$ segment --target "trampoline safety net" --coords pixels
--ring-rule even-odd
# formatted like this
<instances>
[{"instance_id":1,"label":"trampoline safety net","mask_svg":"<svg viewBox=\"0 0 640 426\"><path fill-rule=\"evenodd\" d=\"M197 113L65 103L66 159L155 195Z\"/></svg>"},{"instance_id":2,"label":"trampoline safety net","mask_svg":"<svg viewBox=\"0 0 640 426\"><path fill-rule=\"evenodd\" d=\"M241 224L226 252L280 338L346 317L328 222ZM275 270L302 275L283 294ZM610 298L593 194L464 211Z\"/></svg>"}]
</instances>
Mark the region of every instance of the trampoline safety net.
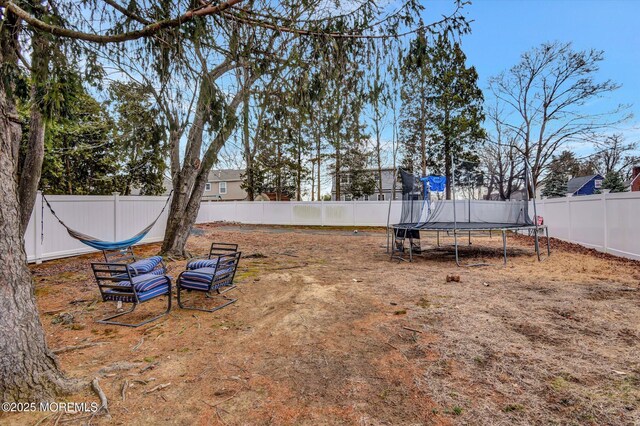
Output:
<instances>
[{"instance_id":1,"label":"trampoline safety net","mask_svg":"<svg viewBox=\"0 0 640 426\"><path fill-rule=\"evenodd\" d=\"M529 214L529 204L528 200L495 201L491 200L441 200L441 196L429 191L424 179L420 179L412 174L400 169L400 174L402 182L402 205L400 221L395 227L403 227L416 229L441 228L450 228L444 224L453 226L454 221L462 228L470 227L487 228L500 228L524 226L530 226L535 224Z\"/></svg>"}]
</instances>

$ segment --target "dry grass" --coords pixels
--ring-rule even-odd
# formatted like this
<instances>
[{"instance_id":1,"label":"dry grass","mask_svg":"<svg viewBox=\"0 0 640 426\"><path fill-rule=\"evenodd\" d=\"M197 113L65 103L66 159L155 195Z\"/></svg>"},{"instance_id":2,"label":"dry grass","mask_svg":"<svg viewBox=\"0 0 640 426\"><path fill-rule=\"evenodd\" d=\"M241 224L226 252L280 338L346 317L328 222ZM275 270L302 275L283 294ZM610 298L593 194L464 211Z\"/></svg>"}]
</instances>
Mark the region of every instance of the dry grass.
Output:
<instances>
[{"instance_id":1,"label":"dry grass","mask_svg":"<svg viewBox=\"0 0 640 426\"><path fill-rule=\"evenodd\" d=\"M204 253L212 240L238 242L246 255L259 253L267 257L243 258L237 280L239 303L212 314L174 309L168 318L135 330L97 325L92 321L112 307L98 301L98 291L87 271L91 256L60 260L33 267L37 296L51 347L58 348L91 342L104 344L59 354L61 365L71 377L98 377L109 402L113 423L130 424L472 424L640 424L640 266L636 263L591 254L560 243L549 260L538 264L527 238L510 238L510 258L507 267L457 268L447 248L411 264L388 261L383 231L366 231L273 228L244 226L206 226L188 241L191 253ZM500 262L499 238L477 240L484 250L465 249L464 260ZM35 423L43 414L0 416L0 423ZM90 391L68 397L69 401L96 401ZM170 263L170 273L176 277L185 262ZM460 275L460 282L446 282L447 275ZM157 245L145 246L143 254L155 253ZM146 304L146 309L160 309L161 301ZM54 424L55 415L41 424ZM93 423L109 422L100 416ZM74 418L66 414L60 421Z\"/></svg>"}]
</instances>

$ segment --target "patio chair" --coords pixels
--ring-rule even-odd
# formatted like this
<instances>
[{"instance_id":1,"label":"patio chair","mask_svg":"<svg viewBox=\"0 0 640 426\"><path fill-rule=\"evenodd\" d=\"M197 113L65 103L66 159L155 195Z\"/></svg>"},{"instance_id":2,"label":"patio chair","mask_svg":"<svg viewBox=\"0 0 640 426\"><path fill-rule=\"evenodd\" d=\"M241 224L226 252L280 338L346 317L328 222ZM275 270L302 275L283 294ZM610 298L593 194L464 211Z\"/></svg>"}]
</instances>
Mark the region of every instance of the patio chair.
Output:
<instances>
[{"instance_id":1,"label":"patio chair","mask_svg":"<svg viewBox=\"0 0 640 426\"><path fill-rule=\"evenodd\" d=\"M212 298L211 292L215 290L219 296L236 287L233 282L239 261L241 256L241 252L235 252L216 256L214 266L182 271L177 280L177 295L178 305L184 309L190 309L211 312L221 309L237 301L237 299L231 299L225 296L221 297L227 302L212 309L201 308L194 306L186 306L182 304L181 294L182 290L204 292L207 297ZM222 287L229 287L226 291L220 291Z\"/></svg>"},{"instance_id":2,"label":"patio chair","mask_svg":"<svg viewBox=\"0 0 640 426\"><path fill-rule=\"evenodd\" d=\"M168 314L171 308L171 279L168 275L146 274L133 276L129 265L118 263L91 263L92 269L104 302L119 302L132 304L132 309L97 320L98 323L131 327L138 327L160 318ZM125 323L110 320L135 311L137 305L163 295L167 296L167 308L165 312L136 324Z\"/></svg>"},{"instance_id":3,"label":"patio chair","mask_svg":"<svg viewBox=\"0 0 640 426\"><path fill-rule=\"evenodd\" d=\"M109 263L126 264L129 268L132 276L142 275L146 274L163 275L167 272L161 256L153 256L148 258L140 259L136 257L131 246L122 249L114 250L103 250L103 254L106 262Z\"/></svg>"},{"instance_id":4,"label":"patio chair","mask_svg":"<svg viewBox=\"0 0 640 426\"><path fill-rule=\"evenodd\" d=\"M208 257L205 259L195 259L188 262L185 269L192 270L209 267L215 267L218 257L222 255L233 253L237 252L238 248L238 244L228 243L219 243L213 242L211 245Z\"/></svg>"}]
</instances>

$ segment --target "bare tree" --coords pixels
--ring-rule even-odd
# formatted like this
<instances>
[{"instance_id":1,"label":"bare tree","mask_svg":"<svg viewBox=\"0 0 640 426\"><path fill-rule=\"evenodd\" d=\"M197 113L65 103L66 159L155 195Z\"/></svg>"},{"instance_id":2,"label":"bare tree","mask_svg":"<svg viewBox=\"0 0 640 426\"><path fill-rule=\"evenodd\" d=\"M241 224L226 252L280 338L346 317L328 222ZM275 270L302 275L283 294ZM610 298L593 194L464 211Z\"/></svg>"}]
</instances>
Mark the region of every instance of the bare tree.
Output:
<instances>
[{"instance_id":1,"label":"bare tree","mask_svg":"<svg viewBox=\"0 0 640 426\"><path fill-rule=\"evenodd\" d=\"M517 134L516 146L530 164L533 183L537 185L553 155L561 146L570 141L583 140L597 132L619 123L630 117L627 106L620 105L615 110L595 113L586 107L586 103L616 90L621 86L609 80L599 82L595 79L600 62L604 60L604 52L595 49L580 51L573 50L571 43L552 42L543 44L523 54L518 64L490 80L490 88L501 107L507 113L501 123ZM534 196L531 186L528 195Z\"/></svg>"},{"instance_id":2,"label":"bare tree","mask_svg":"<svg viewBox=\"0 0 640 426\"><path fill-rule=\"evenodd\" d=\"M487 185L488 191L487 196L490 197L495 190L501 200L510 199L513 192L519 190L522 184L523 161L523 157L517 145L517 132L513 131L510 127L503 124L502 113L497 104L487 110L487 116L488 120L491 124L491 130L488 131L487 142L480 154L487 171Z\"/></svg>"},{"instance_id":3,"label":"bare tree","mask_svg":"<svg viewBox=\"0 0 640 426\"><path fill-rule=\"evenodd\" d=\"M633 142L627 143L623 135L619 133L609 135L599 135L589 140L597 152L590 158L589 162L600 175L605 176L610 173L615 173L625 177L629 177L631 166L640 162L640 155L637 156L638 142Z\"/></svg>"}]
</instances>

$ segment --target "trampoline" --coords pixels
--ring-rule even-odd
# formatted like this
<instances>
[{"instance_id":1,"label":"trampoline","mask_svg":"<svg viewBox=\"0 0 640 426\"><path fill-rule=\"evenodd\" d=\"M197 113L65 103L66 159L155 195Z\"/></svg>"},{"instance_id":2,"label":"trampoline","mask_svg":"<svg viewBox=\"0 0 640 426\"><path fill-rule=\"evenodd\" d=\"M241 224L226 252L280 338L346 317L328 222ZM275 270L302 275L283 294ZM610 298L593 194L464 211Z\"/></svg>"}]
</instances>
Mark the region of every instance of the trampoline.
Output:
<instances>
[{"instance_id":1,"label":"trampoline","mask_svg":"<svg viewBox=\"0 0 640 426\"><path fill-rule=\"evenodd\" d=\"M391 245L391 259L412 261L415 254L426 254L430 251L421 248L421 235L435 233L438 248L440 245L440 236L442 232L449 236L453 236L454 242L456 265L461 266L459 250L459 236L468 236L470 246L472 233L488 233L491 237L493 232L500 233L502 237L502 245L503 263L507 264L507 232L525 231L534 236L535 250L538 260L542 260L539 242L539 234L546 234L547 257L550 253L548 229L538 218L534 198L533 203L533 219L529 212L529 201L526 196L524 200L495 201L491 200L456 200L455 178L451 184L453 200L442 200L443 196L430 188L428 177L417 177L401 169L399 171L402 183L402 208L399 223L387 226L392 236L387 238ZM464 265L475 266L486 265L486 263ZM525 169L525 182L528 173ZM443 186L435 189L442 191ZM451 173L455 176L455 167Z\"/></svg>"}]
</instances>

